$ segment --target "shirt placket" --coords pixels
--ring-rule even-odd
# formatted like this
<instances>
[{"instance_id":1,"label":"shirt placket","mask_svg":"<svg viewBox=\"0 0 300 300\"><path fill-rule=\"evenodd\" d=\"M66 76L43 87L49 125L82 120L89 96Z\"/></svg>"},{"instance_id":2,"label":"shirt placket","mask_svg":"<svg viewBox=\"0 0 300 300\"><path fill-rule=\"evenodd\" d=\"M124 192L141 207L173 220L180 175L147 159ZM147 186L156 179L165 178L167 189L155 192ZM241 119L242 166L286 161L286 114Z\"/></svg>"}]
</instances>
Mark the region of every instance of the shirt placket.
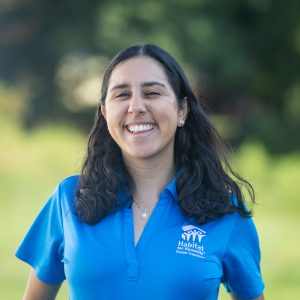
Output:
<instances>
[{"instance_id":1,"label":"shirt placket","mask_svg":"<svg viewBox=\"0 0 300 300\"><path fill-rule=\"evenodd\" d=\"M123 216L124 236L124 240L125 256L127 267L127 280L130 281L137 281L138 279L139 272L138 267L138 263L137 259L136 250L134 246L134 240L133 223L133 219L131 215L132 213L130 208L125 208Z\"/></svg>"}]
</instances>

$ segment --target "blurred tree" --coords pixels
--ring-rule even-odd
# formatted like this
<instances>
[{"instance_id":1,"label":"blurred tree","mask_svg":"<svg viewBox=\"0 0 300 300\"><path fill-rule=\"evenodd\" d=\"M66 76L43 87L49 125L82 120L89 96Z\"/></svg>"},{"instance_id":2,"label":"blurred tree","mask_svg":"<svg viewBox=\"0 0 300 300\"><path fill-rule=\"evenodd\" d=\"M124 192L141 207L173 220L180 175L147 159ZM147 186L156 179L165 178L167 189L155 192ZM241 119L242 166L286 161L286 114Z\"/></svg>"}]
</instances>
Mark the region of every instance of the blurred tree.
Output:
<instances>
[{"instance_id":1,"label":"blurred tree","mask_svg":"<svg viewBox=\"0 0 300 300\"><path fill-rule=\"evenodd\" d=\"M296 95L300 88L299 70L300 66L300 2L296 0L281 1L261 0L174 0L156 1L146 0L100 1L92 0L88 2L81 0L29 0L25 3L19 0L7 0L0 4L0 78L12 82L21 82L29 92L29 98L26 116L27 124L31 124L45 117L63 117L68 110L61 100L55 78L60 60L69 54L79 50L91 54L99 54L110 57L120 49L136 43L153 42L168 50L184 65L189 69L196 87L197 93L205 95L213 112L240 116L240 122L245 121L238 134L243 135L243 128L252 131L254 136L263 137L259 134L262 129L257 125L253 116L263 115L272 120L272 124L281 127L283 122L299 126L299 107Z\"/></svg>"},{"instance_id":2,"label":"blurred tree","mask_svg":"<svg viewBox=\"0 0 300 300\"><path fill-rule=\"evenodd\" d=\"M95 13L94 7L98 5L99 1L90 0L88 6L84 1L34 0L29 0L25 2L11 0L0 4L0 77L5 80L23 86L28 93L28 101L24 116L25 124L30 127L35 123L44 119L61 117L64 116L65 108L62 104L59 98L55 77L58 63L61 57L74 49L86 47L93 52L94 27Z\"/></svg>"}]
</instances>

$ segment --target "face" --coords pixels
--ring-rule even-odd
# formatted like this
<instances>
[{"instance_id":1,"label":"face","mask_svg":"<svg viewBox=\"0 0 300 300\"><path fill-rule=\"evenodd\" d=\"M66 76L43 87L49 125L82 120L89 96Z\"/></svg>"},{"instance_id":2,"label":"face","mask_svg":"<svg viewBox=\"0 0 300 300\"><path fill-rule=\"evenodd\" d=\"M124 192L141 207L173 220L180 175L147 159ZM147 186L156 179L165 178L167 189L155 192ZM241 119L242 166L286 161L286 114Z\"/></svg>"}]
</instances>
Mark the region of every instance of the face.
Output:
<instances>
[{"instance_id":1,"label":"face","mask_svg":"<svg viewBox=\"0 0 300 300\"><path fill-rule=\"evenodd\" d=\"M133 159L151 159L155 158L168 159L173 159L174 155L174 145L175 135L180 117L185 120L186 116L186 103L180 110L174 92L169 83L163 68L156 60L148 57L134 57L119 64L113 71L109 81L105 105L101 107L102 112L106 119L109 131L112 137L120 147L125 160L129 161Z\"/></svg>"}]
</instances>

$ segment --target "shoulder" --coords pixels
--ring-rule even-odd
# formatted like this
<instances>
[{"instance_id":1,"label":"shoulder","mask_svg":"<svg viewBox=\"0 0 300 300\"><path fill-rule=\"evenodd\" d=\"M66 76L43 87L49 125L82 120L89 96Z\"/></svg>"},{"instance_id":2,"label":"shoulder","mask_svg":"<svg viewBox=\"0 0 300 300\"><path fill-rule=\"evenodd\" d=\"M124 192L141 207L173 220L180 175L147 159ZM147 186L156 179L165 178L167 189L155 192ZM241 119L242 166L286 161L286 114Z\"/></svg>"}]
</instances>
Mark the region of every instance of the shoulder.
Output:
<instances>
[{"instance_id":1,"label":"shoulder","mask_svg":"<svg viewBox=\"0 0 300 300\"><path fill-rule=\"evenodd\" d=\"M259 245L258 235L254 221L252 217L244 217L237 213L232 213L234 214L226 215L223 219L223 227L226 228L227 226L227 243L226 252L231 250L229 249L239 249L242 247L253 247L258 249Z\"/></svg>"},{"instance_id":2,"label":"shoulder","mask_svg":"<svg viewBox=\"0 0 300 300\"><path fill-rule=\"evenodd\" d=\"M242 217L239 213L235 212L233 213L224 215L217 219L211 221L202 225L202 228L206 231L211 233L213 237L221 241L225 245L231 244L232 240L236 240L237 237L241 236L241 240L244 240L244 235L248 235L250 233L255 235L256 231L254 223L252 217Z\"/></svg>"},{"instance_id":3,"label":"shoulder","mask_svg":"<svg viewBox=\"0 0 300 300\"><path fill-rule=\"evenodd\" d=\"M255 227L253 219L251 216L247 217L245 217L241 215L237 212L233 212L235 213L224 215L220 220L220 224L221 222L223 226L227 226L228 229L232 232L243 232L244 230L248 230L247 231L255 229Z\"/></svg>"},{"instance_id":4,"label":"shoulder","mask_svg":"<svg viewBox=\"0 0 300 300\"><path fill-rule=\"evenodd\" d=\"M249 222L253 222L252 217L245 217L241 216L238 212L234 212L232 213L226 214L208 223L216 226L220 226L225 229L230 230L234 229L232 228L241 224L247 223Z\"/></svg>"},{"instance_id":5,"label":"shoulder","mask_svg":"<svg viewBox=\"0 0 300 300\"><path fill-rule=\"evenodd\" d=\"M210 231L212 230L220 239L220 232L222 235L222 241L229 247L242 243L242 244L246 242L257 243L257 233L255 224L252 217L242 217L239 213L235 212L233 213L224 215L220 218L215 220L208 223L203 227Z\"/></svg>"},{"instance_id":6,"label":"shoulder","mask_svg":"<svg viewBox=\"0 0 300 300\"><path fill-rule=\"evenodd\" d=\"M61 191L75 191L77 188L79 184L80 176L78 175L73 175L64 179L59 182L58 187Z\"/></svg>"},{"instance_id":7,"label":"shoulder","mask_svg":"<svg viewBox=\"0 0 300 300\"><path fill-rule=\"evenodd\" d=\"M72 175L62 180L57 184L56 188L53 193L51 198L56 202L58 202L60 205L70 207L74 203L74 199L77 189L79 185L80 176L78 175Z\"/></svg>"}]
</instances>

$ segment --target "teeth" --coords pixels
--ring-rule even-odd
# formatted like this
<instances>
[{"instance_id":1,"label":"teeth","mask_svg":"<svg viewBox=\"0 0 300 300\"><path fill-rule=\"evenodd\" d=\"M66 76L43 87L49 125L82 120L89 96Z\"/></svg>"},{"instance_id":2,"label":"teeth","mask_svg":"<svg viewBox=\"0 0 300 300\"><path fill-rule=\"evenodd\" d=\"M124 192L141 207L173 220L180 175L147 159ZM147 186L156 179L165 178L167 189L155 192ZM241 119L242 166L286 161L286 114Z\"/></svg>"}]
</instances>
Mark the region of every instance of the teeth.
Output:
<instances>
[{"instance_id":1,"label":"teeth","mask_svg":"<svg viewBox=\"0 0 300 300\"><path fill-rule=\"evenodd\" d=\"M143 132L144 131L148 131L154 128L154 125L152 124L141 124L139 125L132 125L128 126L128 130L133 133Z\"/></svg>"}]
</instances>

